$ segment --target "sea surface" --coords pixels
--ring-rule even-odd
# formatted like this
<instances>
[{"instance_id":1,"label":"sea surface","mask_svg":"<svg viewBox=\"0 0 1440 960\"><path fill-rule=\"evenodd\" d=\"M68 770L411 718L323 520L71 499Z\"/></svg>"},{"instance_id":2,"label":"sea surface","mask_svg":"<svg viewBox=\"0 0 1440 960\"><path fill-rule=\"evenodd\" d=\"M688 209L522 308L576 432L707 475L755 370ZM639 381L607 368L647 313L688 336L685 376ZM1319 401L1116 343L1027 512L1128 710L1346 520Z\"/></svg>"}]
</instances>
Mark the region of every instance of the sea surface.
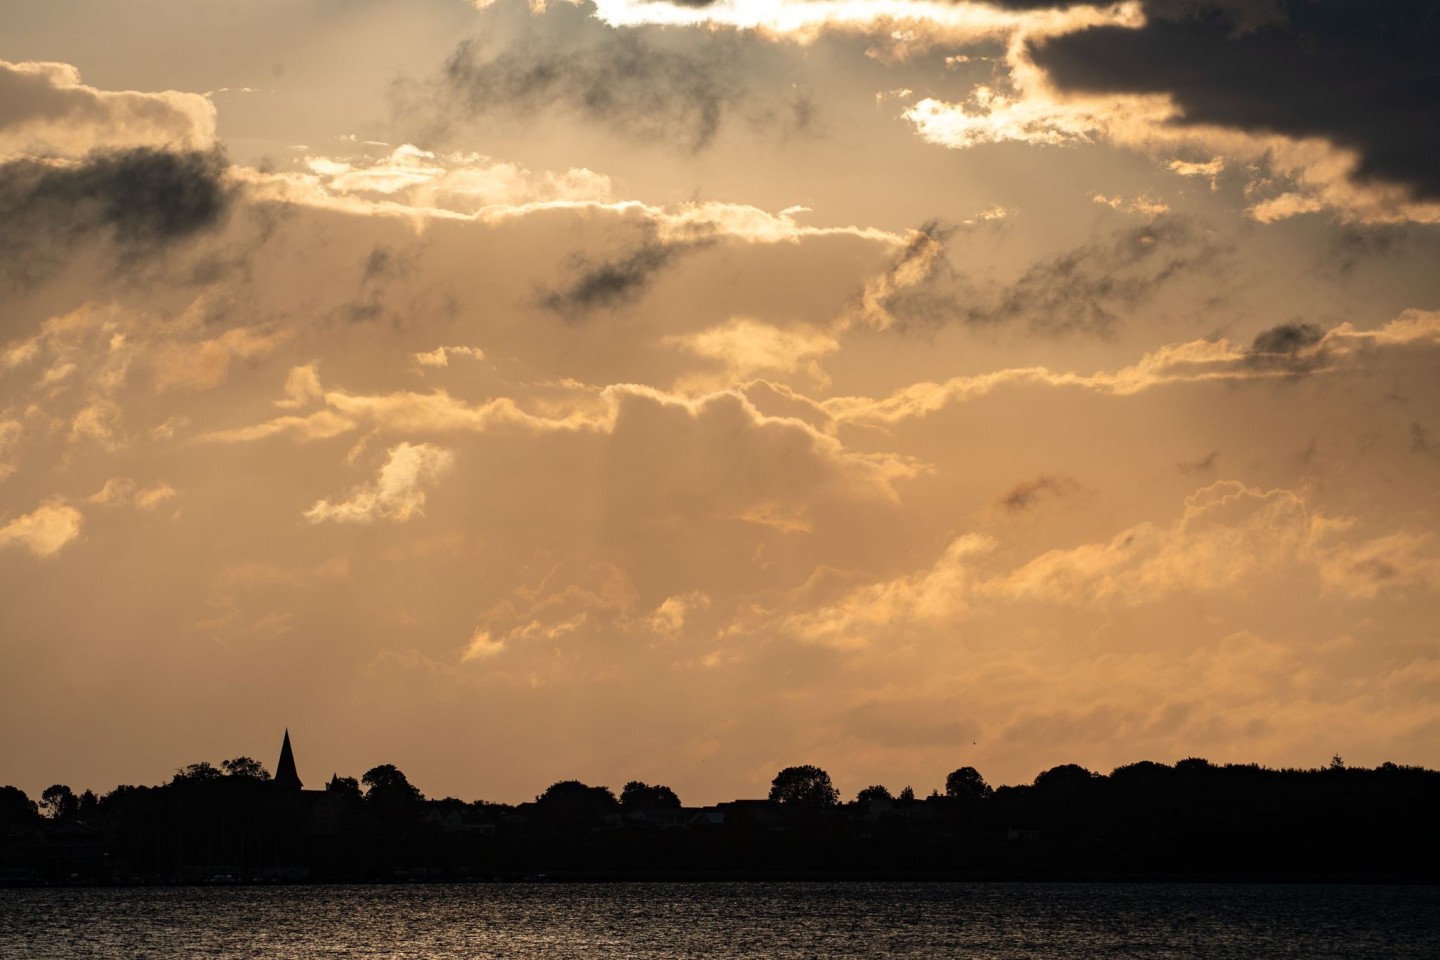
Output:
<instances>
[{"instance_id":1,"label":"sea surface","mask_svg":"<svg viewBox=\"0 0 1440 960\"><path fill-rule=\"evenodd\" d=\"M0 958L107 958L414 958L418 960L501 958L672 960L676 958L1021 958L1305 958L1440 958L1440 889L1434 886L964 883L556 883L474 885L0 889Z\"/></svg>"}]
</instances>

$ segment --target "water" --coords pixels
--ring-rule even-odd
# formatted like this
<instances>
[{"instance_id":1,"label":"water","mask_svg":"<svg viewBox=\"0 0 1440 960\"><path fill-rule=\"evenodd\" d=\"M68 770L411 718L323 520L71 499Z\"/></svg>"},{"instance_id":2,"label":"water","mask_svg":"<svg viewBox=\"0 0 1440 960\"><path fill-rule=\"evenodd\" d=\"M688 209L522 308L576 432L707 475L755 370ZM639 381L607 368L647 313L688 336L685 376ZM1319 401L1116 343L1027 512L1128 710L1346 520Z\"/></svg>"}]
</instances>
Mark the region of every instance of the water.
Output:
<instances>
[{"instance_id":1,"label":"water","mask_svg":"<svg viewBox=\"0 0 1440 960\"><path fill-rule=\"evenodd\" d=\"M409 958L429 960L613 958L665 960L680 958L973 958L979 960L1022 958L1233 958L1237 960L1440 957L1440 888L1420 886L1126 884L864 883L640 884L636 883L254 888L0 889L0 959L97 958Z\"/></svg>"}]
</instances>

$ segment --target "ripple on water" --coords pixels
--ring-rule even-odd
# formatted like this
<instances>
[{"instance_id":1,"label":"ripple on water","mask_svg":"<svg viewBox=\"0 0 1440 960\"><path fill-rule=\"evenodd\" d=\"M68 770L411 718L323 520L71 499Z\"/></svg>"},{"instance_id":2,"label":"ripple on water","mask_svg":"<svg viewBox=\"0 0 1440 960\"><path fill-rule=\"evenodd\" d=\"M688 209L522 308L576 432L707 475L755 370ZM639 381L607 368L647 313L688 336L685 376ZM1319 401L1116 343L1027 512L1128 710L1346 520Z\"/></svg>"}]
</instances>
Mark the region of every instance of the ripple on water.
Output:
<instances>
[{"instance_id":1,"label":"ripple on water","mask_svg":"<svg viewBox=\"0 0 1440 960\"><path fill-rule=\"evenodd\" d=\"M236 888L0 889L0 958L34 960L226 958L414 958L418 960L580 960L676 960L680 958L970 958L974 960L1128 958L1242 960L1360 958L1433 958L1440 955L1440 892L1435 887L1362 885L751 883L636 883Z\"/></svg>"}]
</instances>

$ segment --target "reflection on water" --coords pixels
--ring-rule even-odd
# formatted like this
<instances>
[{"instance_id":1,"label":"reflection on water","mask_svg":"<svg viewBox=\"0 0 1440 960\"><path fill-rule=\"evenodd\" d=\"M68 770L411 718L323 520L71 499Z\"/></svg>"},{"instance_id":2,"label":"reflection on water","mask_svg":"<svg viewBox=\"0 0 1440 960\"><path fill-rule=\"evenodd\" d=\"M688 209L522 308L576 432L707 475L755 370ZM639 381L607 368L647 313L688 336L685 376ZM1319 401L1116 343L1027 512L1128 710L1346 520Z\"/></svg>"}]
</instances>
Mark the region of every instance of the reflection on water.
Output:
<instances>
[{"instance_id":1,"label":"reflection on water","mask_svg":"<svg viewBox=\"0 0 1440 960\"><path fill-rule=\"evenodd\" d=\"M609 958L848 958L852 957L1059 958L1433 958L1440 954L1440 890L1423 886L809 883L697 884L660 883L248 888L0 889L0 958L107 958L412 958L430 960Z\"/></svg>"}]
</instances>

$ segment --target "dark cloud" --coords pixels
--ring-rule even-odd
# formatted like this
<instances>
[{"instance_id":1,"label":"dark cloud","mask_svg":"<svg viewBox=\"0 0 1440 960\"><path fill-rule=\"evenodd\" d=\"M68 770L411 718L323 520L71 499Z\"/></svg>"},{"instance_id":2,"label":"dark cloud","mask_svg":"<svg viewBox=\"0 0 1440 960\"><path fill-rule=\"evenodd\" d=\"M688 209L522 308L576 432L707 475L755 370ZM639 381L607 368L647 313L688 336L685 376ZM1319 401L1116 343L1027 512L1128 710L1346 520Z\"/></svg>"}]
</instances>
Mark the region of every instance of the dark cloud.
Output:
<instances>
[{"instance_id":1,"label":"dark cloud","mask_svg":"<svg viewBox=\"0 0 1440 960\"><path fill-rule=\"evenodd\" d=\"M610 309L635 302L649 289L656 277L679 257L711 242L707 240L664 242L651 239L613 258L594 260L576 257L572 262L574 277L560 289L546 292L539 298L542 307L571 317L597 309Z\"/></svg>"},{"instance_id":2,"label":"dark cloud","mask_svg":"<svg viewBox=\"0 0 1440 960\"><path fill-rule=\"evenodd\" d=\"M1042 475L1036 479L1018 484L999 498L997 502L1000 507L1011 512L1018 512L1029 508L1045 497L1062 497L1080 489L1080 484L1072 477L1062 475L1058 476Z\"/></svg>"},{"instance_id":3,"label":"dark cloud","mask_svg":"<svg viewBox=\"0 0 1440 960\"><path fill-rule=\"evenodd\" d=\"M936 327L954 318L957 313L957 291L965 284L951 261L948 248L959 230L958 226L933 218L919 227L904 248L887 266L883 279L886 284L894 287L894 292L881 299L882 308L904 327ZM904 277L923 265L924 277L918 282L905 282Z\"/></svg>"},{"instance_id":4,"label":"dark cloud","mask_svg":"<svg viewBox=\"0 0 1440 960\"><path fill-rule=\"evenodd\" d=\"M1410 426L1411 448L1413 453L1440 458L1440 442L1435 441L1428 430L1418 422L1412 422Z\"/></svg>"},{"instance_id":5,"label":"dark cloud","mask_svg":"<svg viewBox=\"0 0 1440 960\"><path fill-rule=\"evenodd\" d=\"M1213 449L1205 456L1193 461L1187 461L1176 464L1177 470L1183 474L1211 473L1218 462L1219 452Z\"/></svg>"},{"instance_id":6,"label":"dark cloud","mask_svg":"<svg viewBox=\"0 0 1440 960\"><path fill-rule=\"evenodd\" d=\"M1324 329L1312 323L1285 323L1268 329L1256 335L1250 348L1252 354L1271 355L1293 355L1319 342L1324 336Z\"/></svg>"},{"instance_id":7,"label":"dark cloud","mask_svg":"<svg viewBox=\"0 0 1440 960\"><path fill-rule=\"evenodd\" d=\"M936 221L928 222L886 271L889 276L900 277L917 261L929 256L935 243L946 248L929 262L922 280L900 285L880 303L902 328L931 327L955 321L978 325L1025 323L1038 334L1109 335L1123 314L1173 278L1213 262L1225 250L1221 242L1186 218L1165 214L1149 222L1125 227L1030 267L1013 282L1005 286L987 285L955 267L960 230Z\"/></svg>"},{"instance_id":8,"label":"dark cloud","mask_svg":"<svg viewBox=\"0 0 1440 960\"><path fill-rule=\"evenodd\" d=\"M765 77L779 68L763 58L777 55L749 36L732 30L680 35L653 27L614 28L593 18L593 5L556 4L540 15L527 15L516 37L500 44L491 38L463 40L442 69L441 87L445 104L476 120L501 116L530 118L559 106L626 138L698 151L711 144L729 114L753 126L778 126L788 131L802 132L813 123L815 104L801 92L777 101L771 90L791 88L793 77Z\"/></svg>"},{"instance_id":9,"label":"dark cloud","mask_svg":"<svg viewBox=\"0 0 1440 960\"><path fill-rule=\"evenodd\" d=\"M1044 40L1031 52L1059 87L1068 91L1170 94L1180 109L1182 124L1207 124L1300 137L1318 136L1359 152L1358 178L1406 185L1420 198L1440 198L1440 80L1440 0L1275 0L1269 3L1205 0L1146 0L1147 24L1141 28L1096 27Z\"/></svg>"},{"instance_id":10,"label":"dark cloud","mask_svg":"<svg viewBox=\"0 0 1440 960\"><path fill-rule=\"evenodd\" d=\"M1109 334L1119 321L1121 310L1131 308L1176 275L1211 262L1222 250L1218 243L1185 218L1165 215L1150 222L1117 231L1104 240L1082 246L1028 269L1000 298L992 308L973 313L976 320L989 321L1028 318L1033 330L1049 333Z\"/></svg>"},{"instance_id":11,"label":"dark cloud","mask_svg":"<svg viewBox=\"0 0 1440 960\"><path fill-rule=\"evenodd\" d=\"M224 181L225 160L218 152L170 152L146 148L93 154L77 165L23 159L0 164L0 268L13 279L33 279L55 268L73 249L99 234L108 235L118 247L122 260L143 256L217 225L228 210L232 192Z\"/></svg>"},{"instance_id":12,"label":"dark cloud","mask_svg":"<svg viewBox=\"0 0 1440 960\"><path fill-rule=\"evenodd\" d=\"M1283 323L1263 331L1255 336L1246 358L1250 364L1261 367L1287 369L1299 373L1312 369L1322 361L1321 351L1315 349L1325 336L1325 330L1314 323Z\"/></svg>"},{"instance_id":13,"label":"dark cloud","mask_svg":"<svg viewBox=\"0 0 1440 960\"><path fill-rule=\"evenodd\" d=\"M1351 224L1337 224L1332 227L1327 259L1320 265L1346 275L1365 262L1382 262L1406 255L1416 243L1417 231L1428 230L1428 226L1381 224L1368 224L1363 227Z\"/></svg>"},{"instance_id":14,"label":"dark cloud","mask_svg":"<svg viewBox=\"0 0 1440 960\"><path fill-rule=\"evenodd\" d=\"M378 285L409 276L415 269L413 253L400 251L383 244L376 244L364 258L361 271L361 284Z\"/></svg>"},{"instance_id":15,"label":"dark cloud","mask_svg":"<svg viewBox=\"0 0 1440 960\"><path fill-rule=\"evenodd\" d=\"M362 267L362 282L381 278L391 275L396 268L395 255L387 248L383 246L376 246L366 257Z\"/></svg>"}]
</instances>

